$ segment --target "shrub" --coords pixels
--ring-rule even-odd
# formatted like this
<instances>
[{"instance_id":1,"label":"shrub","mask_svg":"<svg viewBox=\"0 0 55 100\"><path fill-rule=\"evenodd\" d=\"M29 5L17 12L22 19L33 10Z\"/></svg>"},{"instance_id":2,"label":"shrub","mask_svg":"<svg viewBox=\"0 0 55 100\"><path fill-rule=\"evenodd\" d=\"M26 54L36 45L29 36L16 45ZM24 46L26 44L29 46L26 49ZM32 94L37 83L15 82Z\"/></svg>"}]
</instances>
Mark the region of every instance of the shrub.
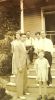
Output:
<instances>
[{"instance_id":1,"label":"shrub","mask_svg":"<svg viewBox=\"0 0 55 100\"><path fill-rule=\"evenodd\" d=\"M9 38L7 37L1 40L0 41L0 75L2 75L11 74L12 70L12 60L11 51L11 47L10 42L11 42Z\"/></svg>"}]
</instances>

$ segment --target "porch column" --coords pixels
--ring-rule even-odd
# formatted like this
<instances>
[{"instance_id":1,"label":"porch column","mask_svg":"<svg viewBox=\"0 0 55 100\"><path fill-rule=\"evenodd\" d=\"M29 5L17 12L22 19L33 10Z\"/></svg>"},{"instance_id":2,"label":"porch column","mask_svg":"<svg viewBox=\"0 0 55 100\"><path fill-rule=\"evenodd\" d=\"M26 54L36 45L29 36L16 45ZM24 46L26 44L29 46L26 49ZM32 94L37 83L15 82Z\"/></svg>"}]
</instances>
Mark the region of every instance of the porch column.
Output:
<instances>
[{"instance_id":1,"label":"porch column","mask_svg":"<svg viewBox=\"0 0 55 100\"><path fill-rule=\"evenodd\" d=\"M20 22L21 26L21 33L24 33L24 17L23 6L23 0L20 0L20 4L21 14L21 24Z\"/></svg>"},{"instance_id":2,"label":"porch column","mask_svg":"<svg viewBox=\"0 0 55 100\"><path fill-rule=\"evenodd\" d=\"M44 31L45 33L45 18L43 13L43 9L41 9L41 31Z\"/></svg>"}]
</instances>

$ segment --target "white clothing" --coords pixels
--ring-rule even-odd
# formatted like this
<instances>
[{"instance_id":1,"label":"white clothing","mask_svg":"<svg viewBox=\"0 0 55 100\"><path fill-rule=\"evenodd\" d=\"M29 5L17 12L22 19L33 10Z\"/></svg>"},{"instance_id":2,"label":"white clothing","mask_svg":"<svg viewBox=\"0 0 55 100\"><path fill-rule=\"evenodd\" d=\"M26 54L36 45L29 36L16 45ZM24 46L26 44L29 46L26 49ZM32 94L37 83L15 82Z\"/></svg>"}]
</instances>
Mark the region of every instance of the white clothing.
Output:
<instances>
[{"instance_id":1,"label":"white clothing","mask_svg":"<svg viewBox=\"0 0 55 100\"><path fill-rule=\"evenodd\" d=\"M41 39L39 39L35 38L34 45L34 50L35 48L34 52L37 53L38 53L39 48L40 50L40 43L41 45L40 41L41 43Z\"/></svg>"},{"instance_id":2,"label":"white clothing","mask_svg":"<svg viewBox=\"0 0 55 100\"><path fill-rule=\"evenodd\" d=\"M24 43L25 47L33 46L34 48L34 40L31 36L30 38L26 38L25 42ZM30 63L30 60L28 52L30 50L27 50L27 65L31 64Z\"/></svg>"},{"instance_id":3,"label":"white clothing","mask_svg":"<svg viewBox=\"0 0 55 100\"><path fill-rule=\"evenodd\" d=\"M37 58L34 64L35 69L36 67L37 77L38 81L41 81L46 82L48 79L48 67L50 67L50 66L47 59L45 58L41 58L43 59L38 58L38 60Z\"/></svg>"},{"instance_id":4,"label":"white clothing","mask_svg":"<svg viewBox=\"0 0 55 100\"><path fill-rule=\"evenodd\" d=\"M40 44L40 49L45 50L43 51L47 51L50 52L53 56L53 44L51 40L47 38L43 38L45 39L41 39Z\"/></svg>"},{"instance_id":5,"label":"white clothing","mask_svg":"<svg viewBox=\"0 0 55 100\"><path fill-rule=\"evenodd\" d=\"M33 46L34 44L34 39L30 37L29 39L27 38L26 37L25 46Z\"/></svg>"},{"instance_id":6,"label":"white clothing","mask_svg":"<svg viewBox=\"0 0 55 100\"><path fill-rule=\"evenodd\" d=\"M11 42L11 46L13 55L12 60L12 74L16 74L17 73L17 69L24 67L25 67L26 61L26 50L24 44L19 40L15 40Z\"/></svg>"}]
</instances>

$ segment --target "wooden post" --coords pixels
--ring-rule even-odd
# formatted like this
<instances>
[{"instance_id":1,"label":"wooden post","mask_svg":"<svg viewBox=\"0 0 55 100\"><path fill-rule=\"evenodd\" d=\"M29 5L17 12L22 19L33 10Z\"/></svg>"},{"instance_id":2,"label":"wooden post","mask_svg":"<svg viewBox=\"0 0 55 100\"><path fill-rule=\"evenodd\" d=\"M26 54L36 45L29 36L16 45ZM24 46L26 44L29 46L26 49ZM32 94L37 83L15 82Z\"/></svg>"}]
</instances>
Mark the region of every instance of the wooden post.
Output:
<instances>
[{"instance_id":1,"label":"wooden post","mask_svg":"<svg viewBox=\"0 0 55 100\"><path fill-rule=\"evenodd\" d=\"M20 22L21 26L21 33L24 33L24 17L23 6L23 0L20 0L20 4L21 14L21 24Z\"/></svg>"},{"instance_id":2,"label":"wooden post","mask_svg":"<svg viewBox=\"0 0 55 100\"><path fill-rule=\"evenodd\" d=\"M43 10L41 8L41 30L45 32L45 18L43 14Z\"/></svg>"}]
</instances>

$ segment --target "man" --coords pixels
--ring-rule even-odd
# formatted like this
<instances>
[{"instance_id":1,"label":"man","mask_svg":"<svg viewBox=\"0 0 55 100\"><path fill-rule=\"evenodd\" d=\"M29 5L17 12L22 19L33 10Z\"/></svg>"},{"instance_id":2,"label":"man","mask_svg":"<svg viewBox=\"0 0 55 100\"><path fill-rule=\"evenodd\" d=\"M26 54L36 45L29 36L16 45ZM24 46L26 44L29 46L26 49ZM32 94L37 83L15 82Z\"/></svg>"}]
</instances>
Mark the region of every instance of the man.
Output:
<instances>
[{"instance_id":1,"label":"man","mask_svg":"<svg viewBox=\"0 0 55 100\"><path fill-rule=\"evenodd\" d=\"M24 91L25 91L24 88L26 84L25 82L25 78L26 74L25 73L26 69L25 71L26 67L26 49L24 45L21 40L20 34L19 30L18 33L16 35L16 39L12 41L11 45L12 47L12 51L13 55L12 60L12 74L15 74L16 78L16 87L17 93L17 97L21 97L22 96Z\"/></svg>"},{"instance_id":2,"label":"man","mask_svg":"<svg viewBox=\"0 0 55 100\"><path fill-rule=\"evenodd\" d=\"M33 53L34 49L33 44L34 40L31 36L31 32L30 34L29 30L26 34L26 39L25 44L27 52L28 56L27 54L29 62L32 63L33 61Z\"/></svg>"},{"instance_id":3,"label":"man","mask_svg":"<svg viewBox=\"0 0 55 100\"><path fill-rule=\"evenodd\" d=\"M45 51L45 57L48 61L50 65L48 72L48 82L47 82L49 86L52 82L51 69L52 61L53 49L53 44L51 40L47 38L46 39L46 35L43 31L41 34L42 39L41 40L41 49Z\"/></svg>"},{"instance_id":4,"label":"man","mask_svg":"<svg viewBox=\"0 0 55 100\"><path fill-rule=\"evenodd\" d=\"M36 55L37 55L40 48L40 41L41 39L40 32L36 32L35 34L35 38L34 47L35 50L34 51Z\"/></svg>"}]
</instances>

